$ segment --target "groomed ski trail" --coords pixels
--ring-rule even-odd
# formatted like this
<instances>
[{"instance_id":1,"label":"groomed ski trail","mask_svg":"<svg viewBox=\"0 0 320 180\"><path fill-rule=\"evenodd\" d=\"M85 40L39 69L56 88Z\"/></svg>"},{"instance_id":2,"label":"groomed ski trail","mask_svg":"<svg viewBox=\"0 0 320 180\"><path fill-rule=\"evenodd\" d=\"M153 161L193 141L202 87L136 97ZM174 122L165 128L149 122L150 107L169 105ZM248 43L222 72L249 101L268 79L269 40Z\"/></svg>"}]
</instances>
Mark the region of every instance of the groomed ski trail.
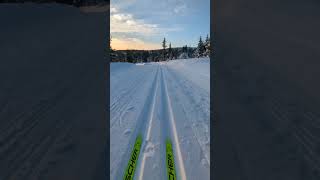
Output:
<instances>
[{"instance_id":1,"label":"groomed ski trail","mask_svg":"<svg viewBox=\"0 0 320 180\"><path fill-rule=\"evenodd\" d=\"M159 81L159 68L157 68L156 79L155 83L156 82L155 86L156 86L152 101L152 105L151 107L149 116L146 128L144 130L143 134L144 140L142 146L142 152L140 160L138 164L138 166L137 173L135 177L139 180L143 180L144 174L145 165L146 159L148 156L150 146L151 142L151 130L153 129L154 111L155 113L156 98L158 93Z\"/></svg>"},{"instance_id":2,"label":"groomed ski trail","mask_svg":"<svg viewBox=\"0 0 320 180\"><path fill-rule=\"evenodd\" d=\"M208 157L208 153L201 142L201 138L202 134L196 131L202 130L193 127L193 123L198 119L192 121L187 117L188 113L182 112L200 105L187 95L187 92L181 88L186 88L180 83L184 81L182 75L170 68L170 64L164 62L159 63L147 63L148 65L119 69L113 77L121 77L120 79L115 78L111 82L111 95L118 98L111 98L112 109L110 106L111 118L115 125L111 127L111 167L110 171L111 175L111 179L123 179L124 172L130 158L130 154L136 138L139 133L142 137L142 145L134 177L135 180L153 179L153 180L167 179L166 158L166 139L171 139L174 156L177 179L181 180L201 178L199 179L210 179ZM117 110L124 110L132 106L131 116L127 116L125 121L120 115L128 112L115 112L116 107L123 107ZM209 123L209 118L205 112L200 118L204 118L198 122L200 123L204 122ZM124 77L131 80L122 86L120 80L124 81ZM120 127L118 121L124 121L131 123L123 123ZM208 98L210 94L205 94L203 98ZM116 82L114 86L117 89L112 89L113 82ZM189 82L188 86L195 86ZM129 95L123 94L128 91ZM202 89L196 86L195 89ZM136 71L131 69L136 67ZM200 74L202 79L204 74ZM195 118L200 117L195 114ZM209 133L204 135L209 137ZM185 106L191 106L186 109ZM115 91L120 89L122 91ZM210 107L203 107L209 109ZM182 93L182 95L177 94Z\"/></svg>"},{"instance_id":3,"label":"groomed ski trail","mask_svg":"<svg viewBox=\"0 0 320 180\"><path fill-rule=\"evenodd\" d=\"M185 180L186 180L186 175L185 171L184 164L180 148L180 146L177 129L176 126L175 119L171 104L171 99L168 92L166 80L164 77L163 73L163 69L164 67L161 68L161 72L162 82L161 80L162 86L162 96L164 100L165 98L165 103L161 103L167 108L167 116L165 116L164 123L167 124L167 127L169 131L168 135L167 133L168 138L172 141L173 145L174 158L176 159L175 163L175 167L177 171L177 173L178 179ZM163 144L165 144L165 141L162 141Z\"/></svg>"}]
</instances>

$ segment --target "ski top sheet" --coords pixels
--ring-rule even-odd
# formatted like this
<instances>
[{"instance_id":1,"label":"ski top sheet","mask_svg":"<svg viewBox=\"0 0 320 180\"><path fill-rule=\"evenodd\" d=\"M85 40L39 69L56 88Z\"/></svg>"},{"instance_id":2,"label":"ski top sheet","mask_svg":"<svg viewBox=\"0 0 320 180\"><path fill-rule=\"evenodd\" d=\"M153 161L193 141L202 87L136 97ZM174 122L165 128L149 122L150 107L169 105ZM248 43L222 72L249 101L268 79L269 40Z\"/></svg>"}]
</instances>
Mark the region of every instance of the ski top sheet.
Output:
<instances>
[{"instance_id":1,"label":"ski top sheet","mask_svg":"<svg viewBox=\"0 0 320 180\"><path fill-rule=\"evenodd\" d=\"M126 169L124 175L124 180L133 180L134 178L134 174L136 167L139 156L140 151L142 143L142 136L139 134L136 139L135 142L130 158Z\"/></svg>"},{"instance_id":2,"label":"ski top sheet","mask_svg":"<svg viewBox=\"0 0 320 180\"><path fill-rule=\"evenodd\" d=\"M167 170L168 180L175 180L177 179L176 174L174 159L174 154L172 149L172 145L170 139L167 139L166 142L166 162Z\"/></svg>"}]
</instances>

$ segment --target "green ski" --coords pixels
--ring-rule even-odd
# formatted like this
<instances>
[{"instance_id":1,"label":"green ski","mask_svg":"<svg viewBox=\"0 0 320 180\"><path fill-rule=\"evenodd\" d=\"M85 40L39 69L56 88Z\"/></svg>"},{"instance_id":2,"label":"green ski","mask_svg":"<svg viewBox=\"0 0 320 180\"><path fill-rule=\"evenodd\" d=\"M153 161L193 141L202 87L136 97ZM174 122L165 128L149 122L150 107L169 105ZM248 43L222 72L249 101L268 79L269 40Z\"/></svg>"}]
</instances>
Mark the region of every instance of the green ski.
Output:
<instances>
[{"instance_id":1,"label":"green ski","mask_svg":"<svg viewBox=\"0 0 320 180\"><path fill-rule=\"evenodd\" d=\"M173 153L171 141L168 138L166 141L166 162L167 166L168 180L176 180L176 175L174 159L174 155Z\"/></svg>"},{"instance_id":2,"label":"green ski","mask_svg":"<svg viewBox=\"0 0 320 180\"><path fill-rule=\"evenodd\" d=\"M139 134L136 139L128 164L124 174L124 180L133 180L134 176L134 174L137 163L139 156L140 151L142 143L142 136Z\"/></svg>"}]
</instances>

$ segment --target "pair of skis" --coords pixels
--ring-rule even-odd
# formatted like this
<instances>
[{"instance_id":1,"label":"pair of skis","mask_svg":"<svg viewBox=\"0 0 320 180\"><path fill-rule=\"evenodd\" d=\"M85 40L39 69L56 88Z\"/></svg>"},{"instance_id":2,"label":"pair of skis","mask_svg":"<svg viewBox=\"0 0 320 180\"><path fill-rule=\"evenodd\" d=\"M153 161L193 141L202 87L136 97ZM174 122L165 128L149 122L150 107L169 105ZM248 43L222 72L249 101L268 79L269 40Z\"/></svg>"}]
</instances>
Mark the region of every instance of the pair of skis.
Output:
<instances>
[{"instance_id":1,"label":"pair of skis","mask_svg":"<svg viewBox=\"0 0 320 180\"><path fill-rule=\"evenodd\" d=\"M125 168L124 178L122 179L127 180L133 180L136 167L138 161L142 143L142 136L140 135L138 135L135 141L135 142L126 170ZM175 169L174 156L172 146L170 139L167 139L166 142L166 160L167 174L168 180L176 180L176 173Z\"/></svg>"}]
</instances>

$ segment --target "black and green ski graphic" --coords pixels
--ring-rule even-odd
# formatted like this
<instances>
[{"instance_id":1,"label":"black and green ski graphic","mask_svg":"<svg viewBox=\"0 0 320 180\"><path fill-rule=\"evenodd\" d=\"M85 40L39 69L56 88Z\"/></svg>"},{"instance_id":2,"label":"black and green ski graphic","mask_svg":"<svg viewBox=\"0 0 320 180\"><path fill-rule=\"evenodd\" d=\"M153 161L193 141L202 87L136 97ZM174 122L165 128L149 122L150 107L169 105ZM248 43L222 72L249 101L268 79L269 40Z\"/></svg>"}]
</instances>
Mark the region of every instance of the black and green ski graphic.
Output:
<instances>
[{"instance_id":1,"label":"black and green ski graphic","mask_svg":"<svg viewBox=\"0 0 320 180\"><path fill-rule=\"evenodd\" d=\"M176 180L176 173L174 159L174 153L173 153L171 141L168 138L166 141L166 160L167 168L168 180Z\"/></svg>"},{"instance_id":2,"label":"black and green ski graphic","mask_svg":"<svg viewBox=\"0 0 320 180\"><path fill-rule=\"evenodd\" d=\"M127 167L124 174L124 180L133 180L134 176L134 174L136 167L139 156L140 151L142 142L142 136L140 135L138 135L135 142Z\"/></svg>"}]
</instances>

